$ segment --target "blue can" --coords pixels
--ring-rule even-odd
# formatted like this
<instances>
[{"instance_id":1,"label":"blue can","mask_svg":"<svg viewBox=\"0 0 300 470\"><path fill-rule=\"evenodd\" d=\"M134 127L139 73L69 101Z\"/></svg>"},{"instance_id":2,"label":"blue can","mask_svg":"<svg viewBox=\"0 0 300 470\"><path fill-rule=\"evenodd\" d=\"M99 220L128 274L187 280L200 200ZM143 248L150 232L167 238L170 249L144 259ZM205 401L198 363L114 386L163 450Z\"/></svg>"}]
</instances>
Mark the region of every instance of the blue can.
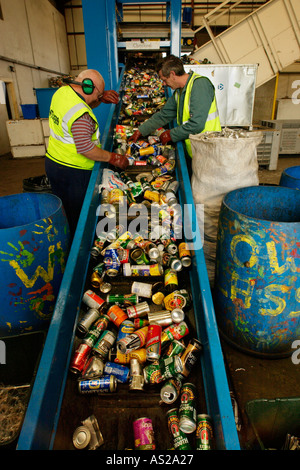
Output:
<instances>
[{"instance_id":1,"label":"blue can","mask_svg":"<svg viewBox=\"0 0 300 470\"><path fill-rule=\"evenodd\" d=\"M108 376L103 376L99 378L91 380L82 380L78 382L78 387L79 393L83 394L96 393L115 392L117 388L117 381L115 376L111 375L106 375Z\"/></svg>"},{"instance_id":2,"label":"blue can","mask_svg":"<svg viewBox=\"0 0 300 470\"><path fill-rule=\"evenodd\" d=\"M117 249L113 249L109 248L111 249L106 249L104 257L104 262L107 275L112 276L113 276L117 275L120 269L121 263L119 258Z\"/></svg>"},{"instance_id":3,"label":"blue can","mask_svg":"<svg viewBox=\"0 0 300 470\"><path fill-rule=\"evenodd\" d=\"M135 331L135 328L133 322L129 320L126 320L121 323L121 324L118 331L117 340L118 341L123 338L127 336Z\"/></svg>"},{"instance_id":4,"label":"blue can","mask_svg":"<svg viewBox=\"0 0 300 470\"><path fill-rule=\"evenodd\" d=\"M115 377L118 382L125 383L128 381L130 370L129 368L120 364L117 364L112 362L108 362L105 364L104 371L104 375L113 376Z\"/></svg>"}]
</instances>

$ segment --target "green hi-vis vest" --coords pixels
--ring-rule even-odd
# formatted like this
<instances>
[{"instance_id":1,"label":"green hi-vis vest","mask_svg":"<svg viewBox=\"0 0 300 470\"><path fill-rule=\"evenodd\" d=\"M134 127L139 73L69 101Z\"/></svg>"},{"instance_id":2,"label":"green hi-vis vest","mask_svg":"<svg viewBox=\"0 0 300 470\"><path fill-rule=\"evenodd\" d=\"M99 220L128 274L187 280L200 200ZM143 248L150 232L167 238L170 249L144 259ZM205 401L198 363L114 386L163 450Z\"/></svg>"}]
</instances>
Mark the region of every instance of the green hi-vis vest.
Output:
<instances>
[{"instance_id":1,"label":"green hi-vis vest","mask_svg":"<svg viewBox=\"0 0 300 470\"><path fill-rule=\"evenodd\" d=\"M182 118L182 122L180 122L179 115L179 108L180 108L178 96L179 90L175 90L175 99L177 103L177 122L179 126L187 122L190 118L190 102L192 87L194 83L195 79L201 78L208 79L194 72L191 77L188 83L185 96L183 108ZM216 99L215 96L211 105L203 131L201 133L209 131L221 131L221 126L217 106ZM192 159L192 154L191 143L189 139L186 139L185 142L186 148L189 155Z\"/></svg>"},{"instance_id":2,"label":"green hi-vis vest","mask_svg":"<svg viewBox=\"0 0 300 470\"><path fill-rule=\"evenodd\" d=\"M100 135L97 120L92 110L82 98L69 86L63 86L53 95L50 107L49 119L50 135L46 156L58 163L70 167L87 170L91 170L94 166L94 161L87 158L83 154L78 154L76 148L71 129L74 122L85 113L88 113L95 122L95 130L92 139L96 146L101 147L99 140Z\"/></svg>"}]
</instances>

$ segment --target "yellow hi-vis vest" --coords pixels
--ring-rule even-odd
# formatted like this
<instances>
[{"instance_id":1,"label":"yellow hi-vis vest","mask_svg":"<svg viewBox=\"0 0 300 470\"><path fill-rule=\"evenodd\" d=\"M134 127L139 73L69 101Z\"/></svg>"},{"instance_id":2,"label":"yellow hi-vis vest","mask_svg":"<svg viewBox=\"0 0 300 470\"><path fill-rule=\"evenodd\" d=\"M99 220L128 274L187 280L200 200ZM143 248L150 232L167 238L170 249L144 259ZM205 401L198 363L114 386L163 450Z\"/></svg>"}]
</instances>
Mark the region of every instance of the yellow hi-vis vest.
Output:
<instances>
[{"instance_id":1,"label":"yellow hi-vis vest","mask_svg":"<svg viewBox=\"0 0 300 470\"><path fill-rule=\"evenodd\" d=\"M55 92L52 98L49 115L50 136L46 156L51 159L60 164L70 167L87 170L91 170L94 166L94 161L87 158L83 154L78 154L76 148L71 129L74 122L85 113L88 113L95 122L95 130L92 139L96 146L101 147L99 140L100 136L98 122L92 110L82 98L69 86L63 86Z\"/></svg>"},{"instance_id":2,"label":"yellow hi-vis vest","mask_svg":"<svg viewBox=\"0 0 300 470\"><path fill-rule=\"evenodd\" d=\"M177 122L179 126L187 122L190 118L190 103L192 87L194 83L195 79L202 78L206 78L194 72L191 77L188 83L185 96L183 108L182 118L182 122L180 121L179 116L179 90L175 90L175 97L177 104ZM220 123L218 110L217 107L216 99L215 96L211 105L203 131L201 133L209 131L221 131L221 127ZM192 154L191 143L189 139L185 140L186 149L190 157L192 158Z\"/></svg>"}]
</instances>

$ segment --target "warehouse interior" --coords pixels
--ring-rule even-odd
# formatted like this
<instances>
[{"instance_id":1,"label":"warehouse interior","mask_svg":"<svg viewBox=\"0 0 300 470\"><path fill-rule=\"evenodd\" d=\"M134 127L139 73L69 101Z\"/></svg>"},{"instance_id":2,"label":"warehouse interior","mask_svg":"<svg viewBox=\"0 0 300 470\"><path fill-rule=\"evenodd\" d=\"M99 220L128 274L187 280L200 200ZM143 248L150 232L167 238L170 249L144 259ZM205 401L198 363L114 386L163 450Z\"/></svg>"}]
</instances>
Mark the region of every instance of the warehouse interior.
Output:
<instances>
[{"instance_id":1,"label":"warehouse interior","mask_svg":"<svg viewBox=\"0 0 300 470\"><path fill-rule=\"evenodd\" d=\"M224 121L221 127L257 132L262 136L257 148L257 175L260 188L280 187L283 170L300 166L300 8L298 0L233 0L219 1L171 0L167 1L85 0L0 0L0 84L0 198L31 191L24 184L35 181L37 185L31 190L45 194L52 191L45 187L45 156L50 134L48 119L51 97L62 84L62 78L74 78L84 69L99 69L105 80L105 88L119 91L121 72L125 65L144 62L152 65L158 58L171 54L181 57L187 68L206 67L215 83L216 94ZM79 283L84 274L78 274L82 257L88 257L90 250L88 228L94 227L87 214L86 220L76 233L70 252L70 257L62 284L53 324L41 334L0 336L2 345L6 344L6 361L0 361L0 400L8 390L20 388L18 416L10 436L3 434L0 446L4 450L75 449L72 445L72 431L94 410L86 396L67 404L70 385L65 374L65 365L70 359L72 348L62 346L62 337L74 341L78 306L70 311L83 287ZM257 353L234 344L219 329L215 353L209 341L201 365L205 369L203 389L211 401L206 408L215 418L216 447L223 450L300 450L300 396L299 329L296 310L290 350L282 354ZM104 142L109 142L111 130L107 123L115 121L115 106L103 104L94 110ZM214 287L205 273L200 275L201 309L212 311L214 325ZM120 397L121 406L112 412L112 426L119 426L119 433L133 433L122 420L117 421L116 412L128 417L123 408L128 399L124 392ZM77 400L89 410L87 415L67 420L71 408L76 406ZM12 412L15 405L12 396L8 412L4 402L0 403L0 427L5 427L8 413ZM227 92L231 70L241 71L241 84L233 74L236 96ZM138 394L143 413L150 412L153 398ZM296 286L299 275L299 254L294 256L296 267L290 276ZM123 438L104 449L125 450ZM91 188L85 207L94 204L95 193ZM295 243L299 250L299 224L295 223ZM300 288L298 282L292 303L298 305ZM278 265L287 268L291 258L281 258ZM222 405L227 413L228 405L233 415L220 417ZM187 182L184 169L180 163L180 181ZM116 405L105 396L105 405L111 410ZM1 254L7 255L7 244L0 247ZM25 365L22 372L16 363L16 359ZM156 449L170 449L160 442ZM153 422L157 423L159 419L154 410ZM246 94L243 90L244 80L248 88ZM224 392L224 404L218 402ZM28 359L20 359L24 352ZM129 410L137 405L128 404ZM71 273L71 280L65 278ZM117 442L120 447L112 447Z\"/></svg>"}]
</instances>

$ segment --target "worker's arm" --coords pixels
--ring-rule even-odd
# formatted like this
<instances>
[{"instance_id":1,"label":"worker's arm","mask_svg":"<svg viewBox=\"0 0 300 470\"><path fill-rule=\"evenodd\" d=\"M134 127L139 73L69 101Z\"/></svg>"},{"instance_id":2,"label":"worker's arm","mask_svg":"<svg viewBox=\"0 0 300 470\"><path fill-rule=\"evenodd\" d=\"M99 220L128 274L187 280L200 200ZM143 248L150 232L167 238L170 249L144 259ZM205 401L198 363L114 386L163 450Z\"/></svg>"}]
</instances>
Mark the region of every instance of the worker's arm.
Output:
<instances>
[{"instance_id":1,"label":"worker's arm","mask_svg":"<svg viewBox=\"0 0 300 470\"><path fill-rule=\"evenodd\" d=\"M92 136L94 132L94 121L90 117L88 113L86 113L80 118L75 121L72 126L72 131L73 137L76 147L77 152L94 161L98 161L107 162L117 167L124 169L130 164L126 156L107 151L96 146L92 140Z\"/></svg>"},{"instance_id":2,"label":"worker's arm","mask_svg":"<svg viewBox=\"0 0 300 470\"><path fill-rule=\"evenodd\" d=\"M139 130L143 136L147 136L152 134L155 130L165 126L165 125L170 123L172 120L176 119L177 112L177 108L175 100L173 94L167 101L161 110L156 113L145 122L139 126Z\"/></svg>"},{"instance_id":3,"label":"worker's arm","mask_svg":"<svg viewBox=\"0 0 300 470\"><path fill-rule=\"evenodd\" d=\"M197 134L203 131L212 102L214 98L214 87L208 79L204 78L200 78L195 80L192 88L190 102L190 119L185 123L170 130L170 135L173 142L184 140L188 138L190 134ZM184 96L180 97L183 101ZM179 109L182 111L183 106Z\"/></svg>"}]
</instances>

